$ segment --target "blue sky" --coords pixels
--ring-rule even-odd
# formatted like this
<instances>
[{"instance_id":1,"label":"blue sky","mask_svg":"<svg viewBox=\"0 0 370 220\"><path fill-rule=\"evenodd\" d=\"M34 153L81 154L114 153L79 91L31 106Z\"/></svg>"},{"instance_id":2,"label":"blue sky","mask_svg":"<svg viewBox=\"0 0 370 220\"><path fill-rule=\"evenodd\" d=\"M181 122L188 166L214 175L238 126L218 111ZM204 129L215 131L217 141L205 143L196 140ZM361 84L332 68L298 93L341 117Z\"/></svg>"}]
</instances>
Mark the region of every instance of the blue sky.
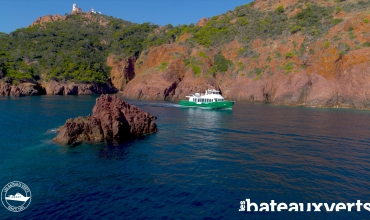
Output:
<instances>
[{"instance_id":1,"label":"blue sky","mask_svg":"<svg viewBox=\"0 0 370 220\"><path fill-rule=\"evenodd\" d=\"M229 10L233 10L235 7L249 3L252 0L160 0L0 0L0 32L10 33L18 28L26 27L39 17L50 14L59 14L63 15L71 12L73 3L75 3L85 12L93 8L97 11L101 11L103 14L138 23L149 22L161 25L170 24L174 25L195 23L203 17L210 17L224 13Z\"/></svg>"}]
</instances>

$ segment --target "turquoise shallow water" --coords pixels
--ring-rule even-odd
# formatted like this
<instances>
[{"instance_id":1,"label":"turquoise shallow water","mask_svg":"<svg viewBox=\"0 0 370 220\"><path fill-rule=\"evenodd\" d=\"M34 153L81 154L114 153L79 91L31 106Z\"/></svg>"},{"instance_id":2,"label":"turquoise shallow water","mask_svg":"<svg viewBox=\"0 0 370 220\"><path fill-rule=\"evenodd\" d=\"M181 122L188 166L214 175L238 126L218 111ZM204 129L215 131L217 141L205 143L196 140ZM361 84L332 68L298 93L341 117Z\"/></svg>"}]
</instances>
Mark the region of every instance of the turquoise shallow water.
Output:
<instances>
[{"instance_id":1,"label":"turquoise shallow water","mask_svg":"<svg viewBox=\"0 0 370 220\"><path fill-rule=\"evenodd\" d=\"M221 218L226 219L313 219L343 219L370 218L370 212L363 210L359 212L308 212L304 213L274 212L239 212L239 202L248 198L257 203L274 201L287 203L296 202L355 202L359 200L370 203L370 112L347 109L319 109L236 102L233 110L209 110L181 108L174 102L131 100L127 101L158 117L157 122L160 132L123 144L84 144L77 147L58 146L50 140L56 135L55 129L71 117L90 114L97 96L38 96L40 97L0 98L0 188L12 181L21 181L28 185L32 192L32 202L24 212L13 213L0 206L0 219L20 218L39 219L72 218L93 219L97 218L158 219L182 218L187 219Z\"/></svg>"}]
</instances>

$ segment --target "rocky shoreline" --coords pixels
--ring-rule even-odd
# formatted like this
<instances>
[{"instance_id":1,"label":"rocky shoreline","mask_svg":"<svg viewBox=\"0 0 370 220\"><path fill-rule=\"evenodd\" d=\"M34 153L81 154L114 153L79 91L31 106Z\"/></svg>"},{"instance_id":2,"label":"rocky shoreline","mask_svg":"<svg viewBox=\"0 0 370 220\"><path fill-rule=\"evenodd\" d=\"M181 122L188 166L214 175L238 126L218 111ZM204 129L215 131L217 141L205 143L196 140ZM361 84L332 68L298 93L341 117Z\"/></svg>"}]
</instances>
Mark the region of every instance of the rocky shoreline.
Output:
<instances>
[{"instance_id":1,"label":"rocky shoreline","mask_svg":"<svg viewBox=\"0 0 370 220\"><path fill-rule=\"evenodd\" d=\"M112 85L110 81L106 83L80 83L66 82L48 81L50 82L33 83L27 82L16 85L12 85L12 83L4 82L0 82L0 96L9 96L18 97L23 96L46 95L81 95L104 94L112 94L117 92L118 90Z\"/></svg>"}]
</instances>

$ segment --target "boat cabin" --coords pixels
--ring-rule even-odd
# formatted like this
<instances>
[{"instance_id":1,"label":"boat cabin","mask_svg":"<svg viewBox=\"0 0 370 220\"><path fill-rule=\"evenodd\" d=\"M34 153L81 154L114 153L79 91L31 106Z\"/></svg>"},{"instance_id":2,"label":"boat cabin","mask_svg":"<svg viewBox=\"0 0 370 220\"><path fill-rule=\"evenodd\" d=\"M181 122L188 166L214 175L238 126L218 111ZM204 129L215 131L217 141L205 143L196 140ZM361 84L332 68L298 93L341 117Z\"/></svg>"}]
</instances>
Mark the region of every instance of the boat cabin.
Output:
<instances>
[{"instance_id":1,"label":"boat cabin","mask_svg":"<svg viewBox=\"0 0 370 220\"><path fill-rule=\"evenodd\" d=\"M196 93L189 96L186 97L188 97L190 102L203 103L220 102L221 102L225 101L223 97L220 95L220 91L214 90L206 90L205 94Z\"/></svg>"},{"instance_id":2,"label":"boat cabin","mask_svg":"<svg viewBox=\"0 0 370 220\"><path fill-rule=\"evenodd\" d=\"M203 98L199 98L193 97L189 99L189 101L198 102L206 103L211 102L221 102L225 100L221 98L222 99L219 99L215 98L217 99Z\"/></svg>"}]
</instances>

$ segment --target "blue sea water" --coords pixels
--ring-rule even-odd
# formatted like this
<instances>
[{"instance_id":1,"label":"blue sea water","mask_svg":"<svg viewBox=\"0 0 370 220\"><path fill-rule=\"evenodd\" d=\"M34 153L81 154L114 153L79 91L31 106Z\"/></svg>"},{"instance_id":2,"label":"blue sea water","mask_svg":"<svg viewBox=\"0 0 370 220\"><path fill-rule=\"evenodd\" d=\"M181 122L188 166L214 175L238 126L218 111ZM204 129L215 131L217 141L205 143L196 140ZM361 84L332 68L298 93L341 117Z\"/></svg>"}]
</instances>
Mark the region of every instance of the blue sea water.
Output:
<instances>
[{"instance_id":1,"label":"blue sea water","mask_svg":"<svg viewBox=\"0 0 370 220\"><path fill-rule=\"evenodd\" d=\"M269 202L302 203L350 203L358 201L370 202L370 111L346 109L322 109L281 106L237 102L232 110L209 110L179 107L175 102L132 100L127 101L157 116L158 132L123 144L100 143L96 144L83 144L76 147L60 146L52 142L52 138L56 136L56 129L64 123L66 119L90 114L97 96L38 96L17 98L0 98L0 189L11 181L20 181L28 185L32 192L32 201L27 209L18 213L11 212L0 205L0 218L9 219L17 218L40 219L255 219L370 219L370 212L363 209L359 212L355 211L326 212L322 207L321 212L239 212L240 201L248 198L255 203Z\"/></svg>"}]
</instances>

